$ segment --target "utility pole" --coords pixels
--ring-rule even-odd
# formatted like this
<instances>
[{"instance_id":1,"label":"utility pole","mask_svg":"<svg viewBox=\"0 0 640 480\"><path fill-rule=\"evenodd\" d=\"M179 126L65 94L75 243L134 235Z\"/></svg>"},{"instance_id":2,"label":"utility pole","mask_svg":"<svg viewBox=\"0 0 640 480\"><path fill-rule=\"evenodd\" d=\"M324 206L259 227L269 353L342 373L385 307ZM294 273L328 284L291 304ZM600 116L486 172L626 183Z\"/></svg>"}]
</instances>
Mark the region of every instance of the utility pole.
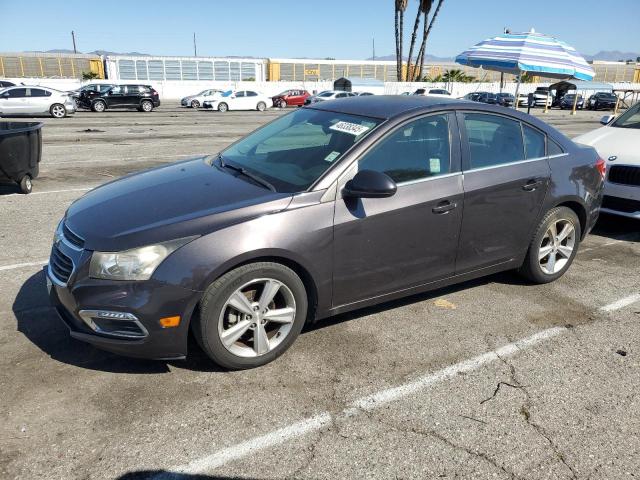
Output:
<instances>
[{"instance_id":1,"label":"utility pole","mask_svg":"<svg viewBox=\"0 0 640 480\"><path fill-rule=\"evenodd\" d=\"M75 34L73 30L71 33L73 45L73 48L74 54L78 54L77 53L76 45Z\"/></svg>"},{"instance_id":2,"label":"utility pole","mask_svg":"<svg viewBox=\"0 0 640 480\"><path fill-rule=\"evenodd\" d=\"M372 59L374 62L376 58L375 51L375 38L372 38Z\"/></svg>"},{"instance_id":3,"label":"utility pole","mask_svg":"<svg viewBox=\"0 0 640 480\"><path fill-rule=\"evenodd\" d=\"M193 36L193 40L194 52L194 56L197 57L197 49L196 38L196 34L194 31Z\"/></svg>"}]
</instances>

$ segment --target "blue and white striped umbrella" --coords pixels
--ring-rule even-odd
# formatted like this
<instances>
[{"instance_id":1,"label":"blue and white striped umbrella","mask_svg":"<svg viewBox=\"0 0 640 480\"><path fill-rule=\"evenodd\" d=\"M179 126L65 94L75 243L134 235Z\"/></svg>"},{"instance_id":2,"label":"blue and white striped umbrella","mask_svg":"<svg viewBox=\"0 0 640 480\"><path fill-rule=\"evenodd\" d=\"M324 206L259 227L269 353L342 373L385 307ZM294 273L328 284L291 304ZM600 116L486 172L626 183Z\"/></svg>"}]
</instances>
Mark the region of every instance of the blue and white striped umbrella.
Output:
<instances>
[{"instance_id":1,"label":"blue and white striped umbrella","mask_svg":"<svg viewBox=\"0 0 640 480\"><path fill-rule=\"evenodd\" d=\"M576 50L567 44L552 37L537 33L532 28L532 32L522 33L508 33L485 40L473 46L456 57L455 61L460 64L490 70L519 75L524 72L530 72L541 76L564 79L571 78L587 81L592 80L595 75L594 70Z\"/></svg>"}]
</instances>

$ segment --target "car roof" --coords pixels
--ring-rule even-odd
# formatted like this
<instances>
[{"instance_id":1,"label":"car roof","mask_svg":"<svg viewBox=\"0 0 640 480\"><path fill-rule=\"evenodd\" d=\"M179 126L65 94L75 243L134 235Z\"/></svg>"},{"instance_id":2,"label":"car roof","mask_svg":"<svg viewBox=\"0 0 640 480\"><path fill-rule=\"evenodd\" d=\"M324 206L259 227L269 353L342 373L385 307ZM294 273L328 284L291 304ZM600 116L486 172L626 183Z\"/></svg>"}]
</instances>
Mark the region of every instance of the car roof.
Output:
<instances>
[{"instance_id":1,"label":"car roof","mask_svg":"<svg viewBox=\"0 0 640 480\"><path fill-rule=\"evenodd\" d=\"M444 97L434 97L410 95L373 95L369 96L357 96L346 99L331 100L312 105L311 108L338 112L343 113L386 119L395 117L412 110L423 109L437 105L442 105L451 106L460 104L465 106L471 103L467 101Z\"/></svg>"}]
</instances>

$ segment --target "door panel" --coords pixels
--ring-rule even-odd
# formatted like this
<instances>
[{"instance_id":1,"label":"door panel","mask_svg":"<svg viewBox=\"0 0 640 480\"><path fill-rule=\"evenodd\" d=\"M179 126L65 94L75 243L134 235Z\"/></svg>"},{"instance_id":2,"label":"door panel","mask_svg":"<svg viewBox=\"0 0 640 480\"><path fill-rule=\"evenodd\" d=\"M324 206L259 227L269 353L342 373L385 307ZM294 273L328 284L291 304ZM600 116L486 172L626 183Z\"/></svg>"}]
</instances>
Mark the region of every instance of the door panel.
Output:
<instances>
[{"instance_id":1,"label":"door panel","mask_svg":"<svg viewBox=\"0 0 640 480\"><path fill-rule=\"evenodd\" d=\"M546 158L525 160L524 145L520 123L512 119L482 114L468 114L466 124L464 118L459 118L459 123L466 126L461 129L464 157L464 208L456 270L457 274L505 262L522 256L526 251L550 182L550 169Z\"/></svg>"},{"instance_id":2,"label":"door panel","mask_svg":"<svg viewBox=\"0 0 640 480\"><path fill-rule=\"evenodd\" d=\"M460 226L462 217L463 185L460 164L459 142L452 142L450 138L458 138L454 115L438 113L407 121L383 137L352 166L339 183L340 191L345 182L359 170L370 170L382 172L398 183L397 193L387 198L341 198L340 192L336 201L334 228L334 307L412 287L451 276L454 272Z\"/></svg>"},{"instance_id":3,"label":"door panel","mask_svg":"<svg viewBox=\"0 0 640 480\"><path fill-rule=\"evenodd\" d=\"M400 186L394 197L378 199L336 199L334 238L334 307L448 277L454 273L456 253L462 210L460 206L463 199L461 174L454 174ZM431 211L444 200L457 204L457 208L441 214Z\"/></svg>"}]
</instances>

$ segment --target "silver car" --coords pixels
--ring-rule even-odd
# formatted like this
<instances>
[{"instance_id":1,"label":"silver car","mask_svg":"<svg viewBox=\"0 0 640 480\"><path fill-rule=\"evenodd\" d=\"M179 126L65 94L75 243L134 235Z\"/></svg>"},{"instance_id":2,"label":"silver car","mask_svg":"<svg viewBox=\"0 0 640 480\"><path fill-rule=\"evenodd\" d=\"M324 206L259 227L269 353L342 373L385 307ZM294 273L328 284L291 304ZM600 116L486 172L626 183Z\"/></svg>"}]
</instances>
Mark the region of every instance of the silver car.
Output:
<instances>
[{"instance_id":1,"label":"silver car","mask_svg":"<svg viewBox=\"0 0 640 480\"><path fill-rule=\"evenodd\" d=\"M73 98L64 92L49 88L37 86L23 86L21 85L7 88L0 90L0 116L15 115L34 115L45 114L50 115L55 118L62 118L70 114L75 113L76 107Z\"/></svg>"}]
</instances>

